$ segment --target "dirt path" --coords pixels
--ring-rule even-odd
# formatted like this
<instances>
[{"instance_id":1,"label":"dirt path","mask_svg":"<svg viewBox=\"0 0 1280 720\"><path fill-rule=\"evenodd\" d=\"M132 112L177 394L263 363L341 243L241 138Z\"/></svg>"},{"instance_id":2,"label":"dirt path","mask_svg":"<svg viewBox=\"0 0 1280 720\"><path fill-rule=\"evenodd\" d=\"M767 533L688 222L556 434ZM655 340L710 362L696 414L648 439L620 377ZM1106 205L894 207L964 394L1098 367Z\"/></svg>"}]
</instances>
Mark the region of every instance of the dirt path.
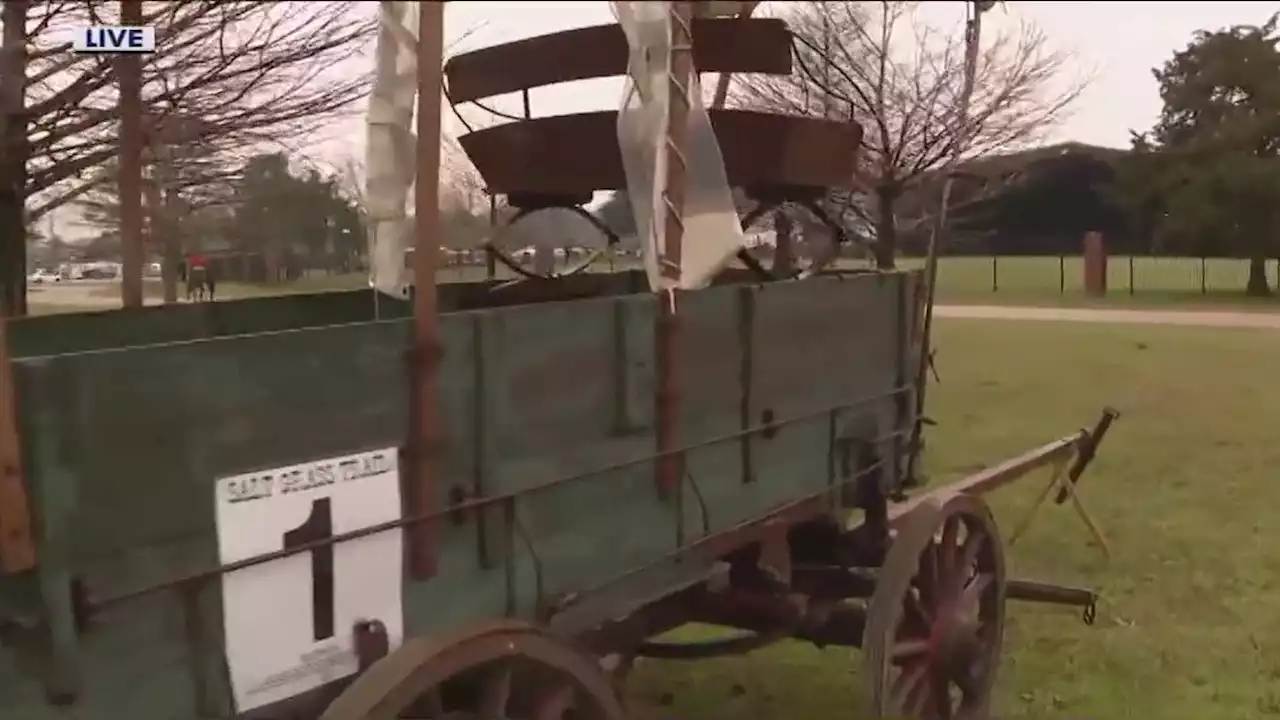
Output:
<instances>
[{"instance_id":1,"label":"dirt path","mask_svg":"<svg viewBox=\"0 0 1280 720\"><path fill-rule=\"evenodd\" d=\"M1001 306L940 305L935 308L935 316L943 318L999 319L1133 324L1150 324L1219 327L1238 327L1280 330L1280 313L1260 313L1219 311L1143 310Z\"/></svg>"}]
</instances>

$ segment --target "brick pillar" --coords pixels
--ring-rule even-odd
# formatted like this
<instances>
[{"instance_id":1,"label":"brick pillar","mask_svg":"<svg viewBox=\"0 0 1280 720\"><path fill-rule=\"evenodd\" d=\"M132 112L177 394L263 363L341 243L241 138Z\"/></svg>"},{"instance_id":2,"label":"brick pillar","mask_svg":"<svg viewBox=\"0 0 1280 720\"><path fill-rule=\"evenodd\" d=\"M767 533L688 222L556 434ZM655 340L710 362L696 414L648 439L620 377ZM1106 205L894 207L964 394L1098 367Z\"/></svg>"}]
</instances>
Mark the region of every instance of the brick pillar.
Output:
<instances>
[{"instance_id":1,"label":"brick pillar","mask_svg":"<svg viewBox=\"0 0 1280 720\"><path fill-rule=\"evenodd\" d=\"M1104 296L1107 291L1107 267L1108 259L1104 240L1102 234L1096 231L1090 231L1085 234L1083 242L1083 259L1084 287L1087 294L1094 296Z\"/></svg>"}]
</instances>

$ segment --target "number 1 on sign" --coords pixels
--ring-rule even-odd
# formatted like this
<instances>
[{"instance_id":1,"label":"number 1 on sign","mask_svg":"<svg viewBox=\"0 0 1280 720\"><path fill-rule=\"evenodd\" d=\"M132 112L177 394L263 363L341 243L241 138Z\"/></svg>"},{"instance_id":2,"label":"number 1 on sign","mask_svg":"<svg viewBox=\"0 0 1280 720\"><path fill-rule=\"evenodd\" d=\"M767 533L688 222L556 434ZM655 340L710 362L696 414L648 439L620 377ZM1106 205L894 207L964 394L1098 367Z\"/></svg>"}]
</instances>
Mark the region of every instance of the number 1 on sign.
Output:
<instances>
[{"instance_id":1,"label":"number 1 on sign","mask_svg":"<svg viewBox=\"0 0 1280 720\"><path fill-rule=\"evenodd\" d=\"M397 449L391 448L218 479L216 493L216 514L220 563L225 566L267 556L276 558L222 575L224 646L237 714L293 697L357 672L353 630L357 623L376 620L386 626L389 645L396 647L403 637L402 532L391 530L334 543L335 537L398 520L401 510ZM280 558L281 550L293 551Z\"/></svg>"},{"instance_id":2,"label":"number 1 on sign","mask_svg":"<svg viewBox=\"0 0 1280 720\"><path fill-rule=\"evenodd\" d=\"M334 636L334 547L330 542L310 548L313 627L313 638L318 642ZM283 549L292 550L309 544L330 540L333 536L331 501L326 497L312 501L310 514L302 524L283 534Z\"/></svg>"}]
</instances>

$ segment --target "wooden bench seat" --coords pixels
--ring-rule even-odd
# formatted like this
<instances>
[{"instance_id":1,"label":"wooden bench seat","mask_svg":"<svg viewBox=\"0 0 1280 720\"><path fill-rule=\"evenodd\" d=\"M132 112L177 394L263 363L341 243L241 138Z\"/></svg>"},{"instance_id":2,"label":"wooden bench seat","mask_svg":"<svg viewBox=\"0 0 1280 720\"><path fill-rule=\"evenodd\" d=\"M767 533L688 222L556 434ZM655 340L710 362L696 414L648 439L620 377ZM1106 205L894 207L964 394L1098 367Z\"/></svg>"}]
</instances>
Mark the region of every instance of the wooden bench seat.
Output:
<instances>
[{"instance_id":1,"label":"wooden bench seat","mask_svg":"<svg viewBox=\"0 0 1280 720\"><path fill-rule=\"evenodd\" d=\"M617 111L533 118L528 93L530 89L570 81L626 75L629 53L624 32L617 24L571 30L486 48L452 57L444 66L450 101L459 104L515 92L524 93L526 119L464 134L459 141L492 193L506 195L513 206L582 204L596 191L625 189L626 182L616 136ZM813 196L830 187L847 186L853 178L862 129L855 123L727 109L712 109L710 117L720 143L730 185L756 193ZM784 22L776 19L704 18L693 22L695 65L699 71L785 75L792 72L791 35Z\"/></svg>"},{"instance_id":2,"label":"wooden bench seat","mask_svg":"<svg viewBox=\"0 0 1280 720\"><path fill-rule=\"evenodd\" d=\"M512 122L473 132L460 138L460 143L492 192L508 195L576 196L597 191L626 189L626 179L616 137L617 111L605 111ZM845 186L852 180L861 133L857 124L730 109L712 109L710 115L723 155L730 186L754 189L777 189L810 194L831 187Z\"/></svg>"}]
</instances>

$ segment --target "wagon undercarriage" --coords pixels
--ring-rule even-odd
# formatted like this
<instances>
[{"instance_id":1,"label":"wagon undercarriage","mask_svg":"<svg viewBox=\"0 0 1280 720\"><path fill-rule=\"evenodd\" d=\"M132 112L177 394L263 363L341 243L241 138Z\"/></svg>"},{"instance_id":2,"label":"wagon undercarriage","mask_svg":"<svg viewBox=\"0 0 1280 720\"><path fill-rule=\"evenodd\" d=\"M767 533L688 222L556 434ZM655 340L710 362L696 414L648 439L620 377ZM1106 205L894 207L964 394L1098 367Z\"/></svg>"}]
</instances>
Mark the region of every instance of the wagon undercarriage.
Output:
<instances>
[{"instance_id":1,"label":"wagon undercarriage","mask_svg":"<svg viewBox=\"0 0 1280 720\"><path fill-rule=\"evenodd\" d=\"M1097 597L1094 591L1011 579L1005 577L1004 542L981 495L1047 466L1070 484L1079 478L1114 416L1109 411L1092 431L1067 436L964 479L897 503L869 491L865 520L847 528L830 515L828 497L804 499L765 518L689 544L680 554L712 554L723 559L701 580L655 601L641 601L623 617L580 631L573 605L590 602L590 595L549 604L541 623L546 630L522 623L496 622L384 655L385 642L363 659L370 666L323 716L325 720L413 717L599 718L605 720L628 717L621 701L626 676L638 658L686 661L745 654L784 640L800 640L819 646L861 647L868 710L881 717L985 718L1001 651L1006 599L1078 606L1091 625ZM693 622L742 632L715 639L681 642L651 639ZM864 472L847 477L847 488L868 487L873 474ZM1074 460L1070 474L1061 471Z\"/></svg>"}]
</instances>

